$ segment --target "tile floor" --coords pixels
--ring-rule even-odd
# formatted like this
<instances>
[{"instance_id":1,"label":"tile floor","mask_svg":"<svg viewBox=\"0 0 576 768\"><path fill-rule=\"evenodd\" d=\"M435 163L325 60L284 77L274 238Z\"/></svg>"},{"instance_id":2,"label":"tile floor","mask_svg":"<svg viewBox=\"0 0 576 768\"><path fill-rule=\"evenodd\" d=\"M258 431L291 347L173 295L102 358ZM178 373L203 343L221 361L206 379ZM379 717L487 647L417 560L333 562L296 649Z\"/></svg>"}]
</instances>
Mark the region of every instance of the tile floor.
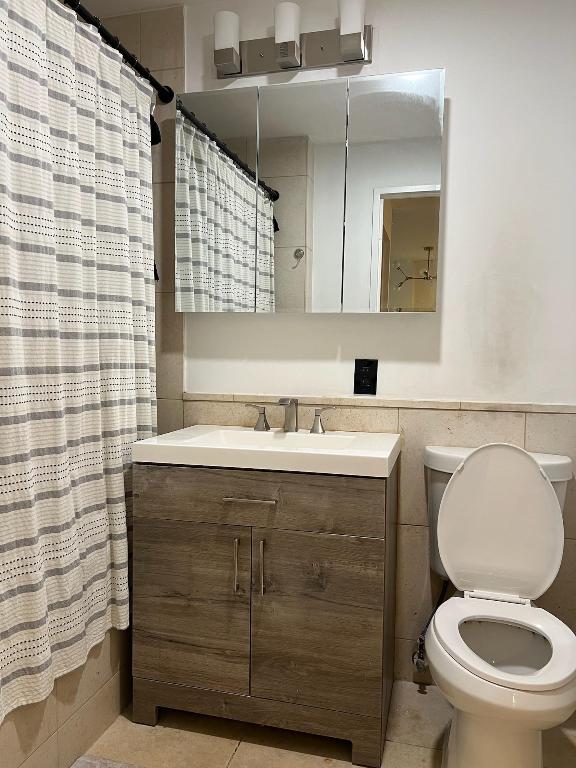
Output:
<instances>
[{"instance_id":1,"label":"tile floor","mask_svg":"<svg viewBox=\"0 0 576 768\"><path fill-rule=\"evenodd\" d=\"M86 758L74 768L347 768L351 766L349 744L335 740L173 711L161 713L160 724L155 729L132 723L128 712L121 716L90 749L90 758ZM399 680L395 685L382 768L440 768L442 756L441 748L444 733L450 718L450 708L434 685L420 691L417 685ZM576 716L563 727L547 733L545 737L545 768L570 768L576 765ZM104 758L102 762L91 759Z\"/></svg>"}]
</instances>

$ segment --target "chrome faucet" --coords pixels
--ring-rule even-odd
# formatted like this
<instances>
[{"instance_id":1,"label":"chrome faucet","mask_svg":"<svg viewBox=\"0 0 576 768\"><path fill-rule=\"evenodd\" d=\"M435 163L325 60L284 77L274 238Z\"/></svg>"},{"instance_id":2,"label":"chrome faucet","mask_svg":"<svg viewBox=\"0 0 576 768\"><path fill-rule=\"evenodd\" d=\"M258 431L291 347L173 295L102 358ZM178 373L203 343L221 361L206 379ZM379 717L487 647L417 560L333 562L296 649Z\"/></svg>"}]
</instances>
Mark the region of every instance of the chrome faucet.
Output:
<instances>
[{"instance_id":1,"label":"chrome faucet","mask_svg":"<svg viewBox=\"0 0 576 768\"><path fill-rule=\"evenodd\" d=\"M326 411L335 409L335 406L326 406L328 407L317 408L315 409L314 420L313 425L310 431L310 434L325 434L325 429L324 425L322 421L322 413Z\"/></svg>"},{"instance_id":2,"label":"chrome faucet","mask_svg":"<svg viewBox=\"0 0 576 768\"><path fill-rule=\"evenodd\" d=\"M279 399L278 404L284 406L285 412L284 426L283 428L284 432L298 432L298 399L285 397Z\"/></svg>"},{"instance_id":3,"label":"chrome faucet","mask_svg":"<svg viewBox=\"0 0 576 768\"><path fill-rule=\"evenodd\" d=\"M266 410L266 403L257 403L245 403L245 407L256 409L258 412L258 418L256 423L254 427L254 431L269 431L270 427L267 419Z\"/></svg>"}]
</instances>

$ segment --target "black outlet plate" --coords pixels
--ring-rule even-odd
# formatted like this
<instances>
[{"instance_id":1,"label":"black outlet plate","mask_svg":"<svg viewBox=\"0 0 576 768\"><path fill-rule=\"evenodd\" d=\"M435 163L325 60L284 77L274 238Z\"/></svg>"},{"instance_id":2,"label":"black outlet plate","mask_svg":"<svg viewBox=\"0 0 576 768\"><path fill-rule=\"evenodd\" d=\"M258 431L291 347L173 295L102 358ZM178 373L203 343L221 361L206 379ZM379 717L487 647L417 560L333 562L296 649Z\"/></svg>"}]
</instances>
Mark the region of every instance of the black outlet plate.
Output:
<instances>
[{"instance_id":1,"label":"black outlet plate","mask_svg":"<svg viewBox=\"0 0 576 768\"><path fill-rule=\"evenodd\" d=\"M376 395L377 387L378 360L368 359L355 359L354 387L354 394L371 395Z\"/></svg>"}]
</instances>

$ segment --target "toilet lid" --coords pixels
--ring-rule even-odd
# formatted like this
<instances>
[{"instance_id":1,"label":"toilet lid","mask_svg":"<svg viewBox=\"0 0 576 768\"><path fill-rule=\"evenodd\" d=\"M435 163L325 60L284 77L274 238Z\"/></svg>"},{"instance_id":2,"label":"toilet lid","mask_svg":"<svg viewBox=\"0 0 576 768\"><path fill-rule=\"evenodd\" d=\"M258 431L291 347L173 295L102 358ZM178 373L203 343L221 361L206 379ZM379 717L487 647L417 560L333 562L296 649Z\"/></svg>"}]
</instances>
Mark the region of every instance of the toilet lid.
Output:
<instances>
[{"instance_id":1,"label":"toilet lid","mask_svg":"<svg viewBox=\"0 0 576 768\"><path fill-rule=\"evenodd\" d=\"M544 593L552 583L561 565L564 537L562 512L553 487L535 460L523 449L508 444L490 444L478 448L465 459L450 479L441 503L438 522L438 543L441 560L451 580L459 590L533 599Z\"/></svg>"}]
</instances>

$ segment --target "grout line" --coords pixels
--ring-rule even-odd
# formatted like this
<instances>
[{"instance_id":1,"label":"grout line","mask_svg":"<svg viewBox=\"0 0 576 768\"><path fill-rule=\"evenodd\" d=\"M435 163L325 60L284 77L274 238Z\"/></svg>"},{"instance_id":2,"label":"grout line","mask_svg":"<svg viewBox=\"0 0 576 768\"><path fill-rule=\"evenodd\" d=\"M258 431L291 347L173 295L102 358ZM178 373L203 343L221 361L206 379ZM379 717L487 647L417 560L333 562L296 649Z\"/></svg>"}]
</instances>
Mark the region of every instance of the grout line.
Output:
<instances>
[{"instance_id":1,"label":"grout line","mask_svg":"<svg viewBox=\"0 0 576 768\"><path fill-rule=\"evenodd\" d=\"M527 427L527 414L528 413L524 412L524 429L523 448L526 450Z\"/></svg>"},{"instance_id":2,"label":"grout line","mask_svg":"<svg viewBox=\"0 0 576 768\"><path fill-rule=\"evenodd\" d=\"M230 758L226 764L225 768L229 768L242 742L243 741L239 740Z\"/></svg>"}]
</instances>

